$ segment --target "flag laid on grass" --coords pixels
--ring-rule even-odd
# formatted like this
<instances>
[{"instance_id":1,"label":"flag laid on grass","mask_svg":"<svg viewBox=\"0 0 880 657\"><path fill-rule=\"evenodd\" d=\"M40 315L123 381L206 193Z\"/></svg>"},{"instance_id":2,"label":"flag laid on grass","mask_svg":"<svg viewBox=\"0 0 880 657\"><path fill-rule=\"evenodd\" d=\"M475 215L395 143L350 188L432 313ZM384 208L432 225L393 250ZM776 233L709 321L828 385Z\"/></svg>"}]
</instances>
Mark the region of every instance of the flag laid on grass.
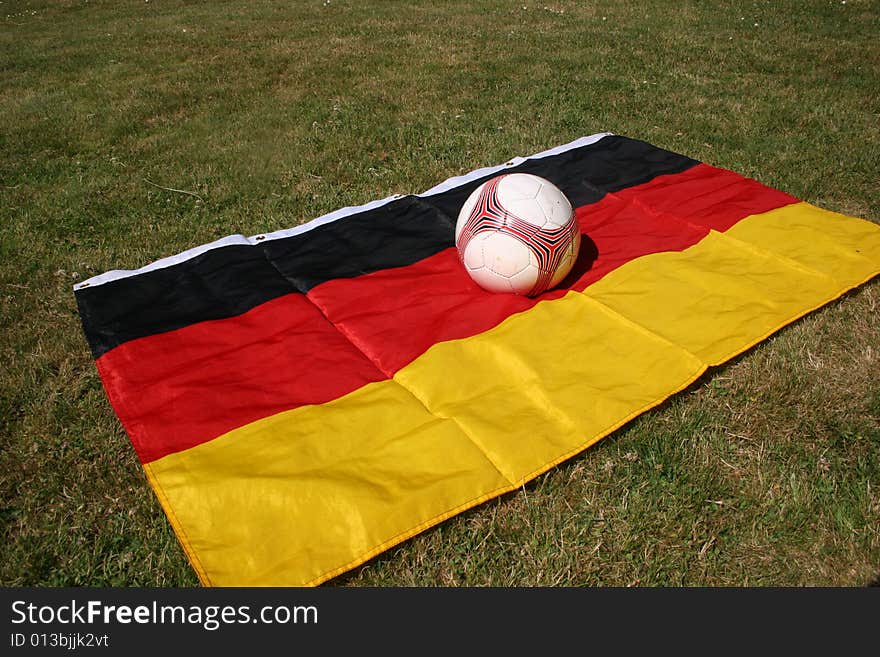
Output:
<instances>
[{"instance_id":1,"label":"flag laid on grass","mask_svg":"<svg viewBox=\"0 0 880 657\"><path fill-rule=\"evenodd\" d=\"M106 392L193 567L205 585L315 585L458 513L519 486L584 449L730 358L880 272L880 225L824 210L736 174L630 138L602 133L526 158L449 180L420 195L398 196L335 212L296 228L264 235L228 237L132 271L110 271L75 286L82 322ZM579 262L561 286L534 299L488 293L477 287L458 263L452 237L458 209L474 188L493 175L513 171L531 172L553 181L573 201L583 236Z\"/></svg>"}]
</instances>

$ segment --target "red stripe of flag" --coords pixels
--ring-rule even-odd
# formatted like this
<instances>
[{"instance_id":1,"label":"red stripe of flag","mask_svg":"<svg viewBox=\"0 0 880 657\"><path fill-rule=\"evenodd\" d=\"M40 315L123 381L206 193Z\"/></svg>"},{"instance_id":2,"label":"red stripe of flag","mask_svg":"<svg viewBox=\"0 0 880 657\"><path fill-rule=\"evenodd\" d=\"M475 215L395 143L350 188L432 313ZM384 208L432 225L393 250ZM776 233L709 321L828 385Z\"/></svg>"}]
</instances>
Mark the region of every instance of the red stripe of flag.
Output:
<instances>
[{"instance_id":1,"label":"red stripe of flag","mask_svg":"<svg viewBox=\"0 0 880 657\"><path fill-rule=\"evenodd\" d=\"M199 444L252 421L306 404L320 404L341 396L368 383L386 378L301 294L290 294L271 300L237 317L207 321L172 331L126 342L101 356L96 362L107 392L143 463Z\"/></svg>"}]
</instances>

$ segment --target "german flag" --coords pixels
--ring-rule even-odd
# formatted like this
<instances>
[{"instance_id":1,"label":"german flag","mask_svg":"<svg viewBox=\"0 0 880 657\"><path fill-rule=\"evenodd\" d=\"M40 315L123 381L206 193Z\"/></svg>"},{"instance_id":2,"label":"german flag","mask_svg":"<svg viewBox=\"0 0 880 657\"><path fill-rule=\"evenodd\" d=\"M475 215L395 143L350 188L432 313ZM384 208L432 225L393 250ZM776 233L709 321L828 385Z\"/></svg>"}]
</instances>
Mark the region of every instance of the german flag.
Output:
<instances>
[{"instance_id":1,"label":"german flag","mask_svg":"<svg viewBox=\"0 0 880 657\"><path fill-rule=\"evenodd\" d=\"M516 488L581 451L693 382L710 366L723 363L793 321L880 273L880 225L824 210L742 176L622 135L598 134L534 155L451 179L419 195L398 196L335 212L293 229L250 237L231 236L132 271L111 271L74 286L82 323L110 402L124 426L174 530L204 585L317 585L472 506ZM453 237L458 210L473 188L501 172L538 174L556 184L575 206L582 236L579 260L562 285L534 298L484 292L458 263Z\"/></svg>"}]
</instances>

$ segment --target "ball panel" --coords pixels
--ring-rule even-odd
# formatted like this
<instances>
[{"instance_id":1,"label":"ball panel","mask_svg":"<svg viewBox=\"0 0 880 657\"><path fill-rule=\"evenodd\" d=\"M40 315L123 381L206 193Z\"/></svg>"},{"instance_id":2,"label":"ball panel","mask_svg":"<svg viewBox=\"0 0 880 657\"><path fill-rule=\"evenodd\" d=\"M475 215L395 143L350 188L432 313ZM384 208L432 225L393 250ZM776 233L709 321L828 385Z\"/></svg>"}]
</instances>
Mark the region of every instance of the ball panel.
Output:
<instances>
[{"instance_id":1,"label":"ball panel","mask_svg":"<svg viewBox=\"0 0 880 657\"><path fill-rule=\"evenodd\" d=\"M560 261L556 271L551 278L548 288L552 288L559 284L571 271L577 259L581 240L580 232L576 231L572 240L565 253Z\"/></svg>"},{"instance_id":2,"label":"ball panel","mask_svg":"<svg viewBox=\"0 0 880 657\"><path fill-rule=\"evenodd\" d=\"M514 216L538 227L544 227L547 223L547 218L542 207L535 198L527 198L511 200L503 196L501 202L505 210Z\"/></svg>"},{"instance_id":3,"label":"ball panel","mask_svg":"<svg viewBox=\"0 0 880 657\"><path fill-rule=\"evenodd\" d=\"M500 293L512 293L514 291L509 279L499 275L487 268L469 271L471 278L481 287L489 292Z\"/></svg>"},{"instance_id":4,"label":"ball panel","mask_svg":"<svg viewBox=\"0 0 880 657\"><path fill-rule=\"evenodd\" d=\"M525 199L534 199L540 192L544 184L544 180L535 175L522 173L511 173L503 176L499 183L497 192L499 196L509 201L513 201Z\"/></svg>"},{"instance_id":5,"label":"ball panel","mask_svg":"<svg viewBox=\"0 0 880 657\"><path fill-rule=\"evenodd\" d=\"M573 211L571 204L565 196L556 187L545 187L542 192L536 199L536 203L540 208L547 221L548 225L555 227L559 227L567 224L572 217Z\"/></svg>"},{"instance_id":6,"label":"ball panel","mask_svg":"<svg viewBox=\"0 0 880 657\"><path fill-rule=\"evenodd\" d=\"M479 269L485 267L485 262L483 252L483 240L485 235L481 234L477 234L465 245L462 255L462 261L466 269L471 270Z\"/></svg>"},{"instance_id":7,"label":"ball panel","mask_svg":"<svg viewBox=\"0 0 880 657\"><path fill-rule=\"evenodd\" d=\"M540 274L538 267L534 265L530 265L510 278L509 281L512 289L515 294L524 295L528 295L534 287Z\"/></svg>"},{"instance_id":8,"label":"ball panel","mask_svg":"<svg viewBox=\"0 0 880 657\"><path fill-rule=\"evenodd\" d=\"M483 262L487 268L503 277L508 278L528 267L532 261L530 249L519 240L503 232L496 231L490 233L482 240Z\"/></svg>"}]
</instances>

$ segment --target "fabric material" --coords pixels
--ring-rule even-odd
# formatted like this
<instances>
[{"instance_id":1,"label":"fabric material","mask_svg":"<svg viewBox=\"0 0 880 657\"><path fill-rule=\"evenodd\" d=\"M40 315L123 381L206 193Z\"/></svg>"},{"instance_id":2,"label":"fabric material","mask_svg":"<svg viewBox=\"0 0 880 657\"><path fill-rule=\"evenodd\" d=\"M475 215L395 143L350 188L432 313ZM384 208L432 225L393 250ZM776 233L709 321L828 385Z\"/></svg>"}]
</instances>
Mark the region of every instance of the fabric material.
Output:
<instances>
[{"instance_id":1,"label":"fabric material","mask_svg":"<svg viewBox=\"0 0 880 657\"><path fill-rule=\"evenodd\" d=\"M534 298L484 292L461 269L452 241L457 209L475 187L499 172L497 168L450 180L420 195L396 197L317 220L297 231L253 238L234 236L133 272L111 272L75 286L83 326L110 401L126 430L164 509L202 582L207 585L316 585L453 515L522 484L577 453L693 382L700 375L880 272L880 226L824 210L745 177L624 136L597 135L500 168L537 174L556 184L573 201L583 239L577 264L561 285Z\"/></svg>"}]
</instances>

